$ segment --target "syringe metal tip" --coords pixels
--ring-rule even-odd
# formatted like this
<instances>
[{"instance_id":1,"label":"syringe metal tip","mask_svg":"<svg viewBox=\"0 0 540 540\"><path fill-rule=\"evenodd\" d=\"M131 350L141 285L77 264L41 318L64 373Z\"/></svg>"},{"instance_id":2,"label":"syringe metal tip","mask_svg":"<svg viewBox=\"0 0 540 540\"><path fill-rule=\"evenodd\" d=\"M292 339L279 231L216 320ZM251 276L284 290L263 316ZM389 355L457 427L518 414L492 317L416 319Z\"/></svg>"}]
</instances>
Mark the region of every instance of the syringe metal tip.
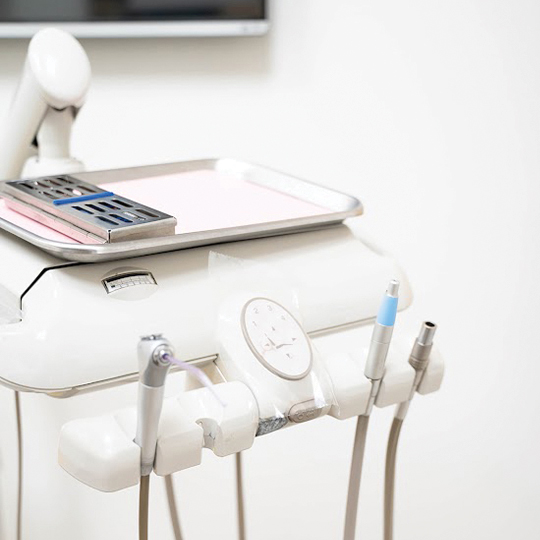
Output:
<instances>
[{"instance_id":1,"label":"syringe metal tip","mask_svg":"<svg viewBox=\"0 0 540 540\"><path fill-rule=\"evenodd\" d=\"M437 325L434 323L429 321L425 321L422 325L417 339L419 344L426 346L430 346L433 342L433 338L437 329Z\"/></svg>"},{"instance_id":2,"label":"syringe metal tip","mask_svg":"<svg viewBox=\"0 0 540 540\"><path fill-rule=\"evenodd\" d=\"M399 285L399 281L398 281L394 279L392 280L391 280L387 288L387 294L390 296L394 297L398 297Z\"/></svg>"}]
</instances>

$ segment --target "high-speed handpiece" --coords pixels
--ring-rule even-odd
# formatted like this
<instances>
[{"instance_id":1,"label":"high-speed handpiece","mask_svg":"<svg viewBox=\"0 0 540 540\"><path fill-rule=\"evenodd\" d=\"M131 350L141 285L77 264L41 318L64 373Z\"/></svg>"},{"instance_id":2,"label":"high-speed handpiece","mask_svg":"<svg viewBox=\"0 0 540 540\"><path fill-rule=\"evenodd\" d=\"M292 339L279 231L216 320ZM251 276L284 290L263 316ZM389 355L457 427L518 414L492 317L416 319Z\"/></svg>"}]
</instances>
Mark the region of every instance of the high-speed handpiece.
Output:
<instances>
[{"instance_id":1,"label":"high-speed handpiece","mask_svg":"<svg viewBox=\"0 0 540 540\"><path fill-rule=\"evenodd\" d=\"M165 382L169 369L173 364L190 373L198 379L202 385L208 388L222 405L227 406L212 388L212 383L202 370L174 357L174 350L168 341L160 335L149 335L141 339L138 345L139 381L137 426L135 442L141 449L141 472L139 506L139 540L148 540L148 516L150 475L152 471L156 450L158 429L163 403ZM175 538L181 540L180 526L175 502L173 485L171 477L166 477L167 494Z\"/></svg>"},{"instance_id":2,"label":"high-speed handpiece","mask_svg":"<svg viewBox=\"0 0 540 540\"><path fill-rule=\"evenodd\" d=\"M171 364L164 356L174 354L170 343L160 335L150 335L142 338L138 345L139 377L137 427L135 442L141 449L141 474L139 500L139 540L148 540L148 518L150 474L152 472L156 449L159 420L161 415L166 377Z\"/></svg>"},{"instance_id":3,"label":"high-speed handpiece","mask_svg":"<svg viewBox=\"0 0 540 540\"><path fill-rule=\"evenodd\" d=\"M166 355L173 356L174 352L169 342L160 335L151 335L142 338L138 346L139 375L138 413L135 442L141 447L141 476L147 476L152 471L156 448L158 427L163 403L165 380L171 363L165 359Z\"/></svg>"}]
</instances>

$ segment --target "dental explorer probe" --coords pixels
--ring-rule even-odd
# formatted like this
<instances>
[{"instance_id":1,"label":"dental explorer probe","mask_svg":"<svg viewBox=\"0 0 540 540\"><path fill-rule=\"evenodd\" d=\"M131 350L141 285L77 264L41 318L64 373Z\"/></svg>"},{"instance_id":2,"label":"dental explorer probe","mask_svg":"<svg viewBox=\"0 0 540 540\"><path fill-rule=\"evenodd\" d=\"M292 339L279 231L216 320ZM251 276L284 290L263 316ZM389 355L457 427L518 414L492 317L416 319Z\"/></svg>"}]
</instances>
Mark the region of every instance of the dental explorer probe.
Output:
<instances>
[{"instance_id":1,"label":"dental explorer probe","mask_svg":"<svg viewBox=\"0 0 540 540\"><path fill-rule=\"evenodd\" d=\"M367 378L371 380L372 386L366 412L358 417L353 449L353 453L350 472L344 533L344 540L354 540L355 534L362 469L369 419L384 373L385 364L390 344L397 311L399 282L393 279L389 284L379 309L372 336L364 373Z\"/></svg>"},{"instance_id":2,"label":"dental explorer probe","mask_svg":"<svg viewBox=\"0 0 540 540\"><path fill-rule=\"evenodd\" d=\"M384 540L393 540L393 534L394 497L395 483L395 473L397 449L401 428L411 402L419 386L425 371L428 365L433 342L433 338L437 328L436 324L427 321L422 324L419 335L416 339L409 357L409 364L415 369L415 376L409 399L397 406L389 435L387 448L385 470L384 507Z\"/></svg>"}]
</instances>

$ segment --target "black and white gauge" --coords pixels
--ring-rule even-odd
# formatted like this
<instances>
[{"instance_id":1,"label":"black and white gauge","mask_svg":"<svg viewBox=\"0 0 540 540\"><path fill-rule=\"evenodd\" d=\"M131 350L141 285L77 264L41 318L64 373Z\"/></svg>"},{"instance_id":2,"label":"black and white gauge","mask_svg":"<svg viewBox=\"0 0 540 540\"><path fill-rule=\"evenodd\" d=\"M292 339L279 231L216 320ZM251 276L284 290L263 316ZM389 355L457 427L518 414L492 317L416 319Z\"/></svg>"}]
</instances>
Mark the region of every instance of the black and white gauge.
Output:
<instances>
[{"instance_id":1,"label":"black and white gauge","mask_svg":"<svg viewBox=\"0 0 540 540\"><path fill-rule=\"evenodd\" d=\"M279 304L269 299L263 298L255 298L247 302L242 311L241 322L244 336L250 348L259 361L269 370L280 377L293 380L301 379L309 373L312 365L312 352L309 339L302 327L289 311Z\"/></svg>"}]
</instances>

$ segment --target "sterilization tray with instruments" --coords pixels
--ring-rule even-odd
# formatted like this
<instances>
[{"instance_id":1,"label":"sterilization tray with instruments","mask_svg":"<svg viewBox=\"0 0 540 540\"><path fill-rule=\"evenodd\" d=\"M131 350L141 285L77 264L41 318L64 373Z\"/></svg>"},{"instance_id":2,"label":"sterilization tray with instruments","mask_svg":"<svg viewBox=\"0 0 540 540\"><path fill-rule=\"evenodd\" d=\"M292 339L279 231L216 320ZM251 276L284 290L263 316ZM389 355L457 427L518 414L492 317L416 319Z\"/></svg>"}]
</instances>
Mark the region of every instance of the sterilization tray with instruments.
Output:
<instances>
[{"instance_id":1,"label":"sterilization tray with instruments","mask_svg":"<svg viewBox=\"0 0 540 540\"><path fill-rule=\"evenodd\" d=\"M362 214L362 205L356 198L319 185L259 166L232 159L210 159L112 170L89 172L0 182L0 228L19 237L53 255L70 261L91 262L119 259L223 242L276 235L324 227L341 222L345 219Z\"/></svg>"}]
</instances>

